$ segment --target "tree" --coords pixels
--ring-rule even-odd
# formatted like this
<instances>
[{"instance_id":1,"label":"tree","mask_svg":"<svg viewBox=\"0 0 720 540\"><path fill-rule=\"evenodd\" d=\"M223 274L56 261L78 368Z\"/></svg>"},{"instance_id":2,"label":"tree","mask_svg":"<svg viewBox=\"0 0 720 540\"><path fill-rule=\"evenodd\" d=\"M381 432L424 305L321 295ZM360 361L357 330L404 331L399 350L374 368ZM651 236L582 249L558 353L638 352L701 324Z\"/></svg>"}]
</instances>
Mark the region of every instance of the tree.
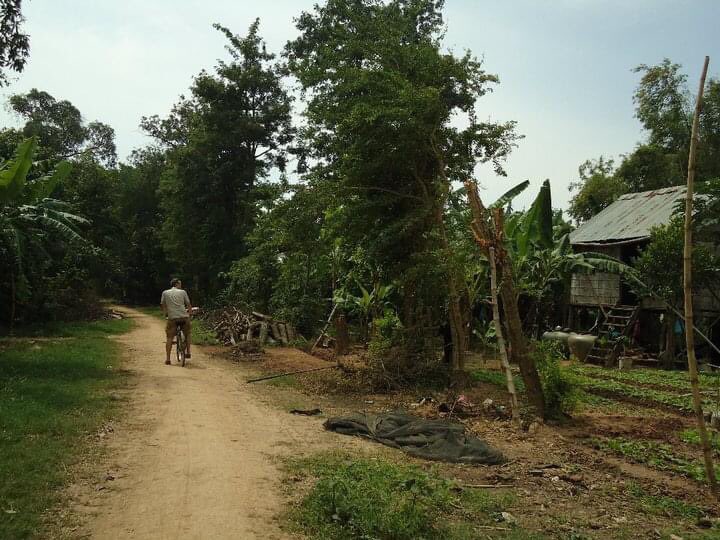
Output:
<instances>
[{"instance_id":1,"label":"tree","mask_svg":"<svg viewBox=\"0 0 720 540\"><path fill-rule=\"evenodd\" d=\"M163 218L158 190L161 176L166 166L166 155L154 147L133 152L129 163L121 165L113 190L113 202L109 218L116 230L108 245L117 259L117 279L120 297L133 303L157 303L158 292L167 286L173 270L167 260L163 247L161 232Z\"/></svg>"},{"instance_id":2,"label":"tree","mask_svg":"<svg viewBox=\"0 0 720 540\"><path fill-rule=\"evenodd\" d=\"M635 151L623 157L620 165L615 172L608 180L612 184L618 185L625 192L643 192L681 184L683 180L683 169L677 153L669 153L659 146L649 144L638 146Z\"/></svg>"},{"instance_id":3,"label":"tree","mask_svg":"<svg viewBox=\"0 0 720 540\"><path fill-rule=\"evenodd\" d=\"M683 241L684 237L682 219L676 216L670 224L652 230L649 243L642 251L634 264L640 278L652 294L662 298L677 310L681 311L683 304L683 268L676 263L683 258ZM693 249L692 261L694 290L698 291L713 285L716 280L718 263L706 247L697 244ZM676 318L672 310L667 310L665 317L665 350L662 356L663 363L666 368L673 369L676 350Z\"/></svg>"},{"instance_id":4,"label":"tree","mask_svg":"<svg viewBox=\"0 0 720 540\"><path fill-rule=\"evenodd\" d=\"M716 240L717 230L720 225L720 178L715 178L695 185L697 195L694 201L694 217L699 239L707 241L711 241Z\"/></svg>"},{"instance_id":5,"label":"tree","mask_svg":"<svg viewBox=\"0 0 720 540\"><path fill-rule=\"evenodd\" d=\"M333 246L341 240L327 235L328 206L332 204L333 196L324 186L306 185L291 186L280 184L265 211L259 216L255 228L248 236L248 255L236 261L223 276L228 282L223 294L226 300L233 303L243 303L256 309L269 311L293 323L303 335L309 336L313 334L318 323L327 317L326 309L332 294L333 278ZM342 255L340 259L349 267L348 256Z\"/></svg>"},{"instance_id":6,"label":"tree","mask_svg":"<svg viewBox=\"0 0 720 540\"><path fill-rule=\"evenodd\" d=\"M25 20L21 11L22 0L0 0L0 86L5 86L9 83L7 69L19 73L23 71L29 52L29 36L21 31L22 24Z\"/></svg>"},{"instance_id":7,"label":"tree","mask_svg":"<svg viewBox=\"0 0 720 540\"><path fill-rule=\"evenodd\" d=\"M251 231L268 192L260 182L274 166L282 170L285 165L285 148L293 136L290 113L291 99L281 83L282 74L258 33L259 23L256 19L245 37L236 36L220 25L214 25L229 41L230 62L220 61L212 74L203 71L195 78L189 99L182 98L167 118L152 117L143 119L141 126L167 150L168 161L160 182L161 206L166 217L162 233L169 257L186 276L187 283L210 294L220 289L218 274L227 270L231 263L247 254L246 235Z\"/></svg>"},{"instance_id":8,"label":"tree","mask_svg":"<svg viewBox=\"0 0 720 540\"><path fill-rule=\"evenodd\" d=\"M85 124L79 110L68 100L58 100L45 91L33 89L27 93L12 95L9 100L10 108L26 122L21 130L24 137L38 137L38 158L56 161L76 157L82 154L88 154L98 161L110 166L114 166L116 159L116 149L114 141L114 130L108 125L95 121Z\"/></svg>"},{"instance_id":9,"label":"tree","mask_svg":"<svg viewBox=\"0 0 720 540\"><path fill-rule=\"evenodd\" d=\"M586 160L578 169L579 181L570 183L569 188L571 192L577 190L571 199L568 213L578 222L587 221L612 203L621 195L628 191L628 187L622 179L615 176L614 160L601 157L596 160Z\"/></svg>"},{"instance_id":10,"label":"tree","mask_svg":"<svg viewBox=\"0 0 720 540\"><path fill-rule=\"evenodd\" d=\"M653 66L641 64L632 71L643 74L633 97L636 107L636 116L648 133L648 142L652 145L656 145L669 151L675 152L688 149L690 137L691 119L691 110L689 104L689 94L687 88L687 77L680 72L681 66L672 62L666 58L659 65Z\"/></svg>"},{"instance_id":11,"label":"tree","mask_svg":"<svg viewBox=\"0 0 720 540\"><path fill-rule=\"evenodd\" d=\"M481 251L485 253L492 266L491 279L495 281L493 274L496 264L500 274L500 291L511 356L520 368L528 399L539 417L544 418L546 413L546 404L539 375L533 358L529 353L527 341L522 329L512 260L506 248L504 214L502 206L491 207L491 212L486 209L479 196L475 182L468 180L465 184L468 195L468 200L473 219L470 226L473 235ZM549 184L545 194L542 189L528 215L537 217L535 224L530 223L530 217L525 220L527 224L522 227L534 232L539 237L547 235L540 223L543 208L549 199Z\"/></svg>"},{"instance_id":12,"label":"tree","mask_svg":"<svg viewBox=\"0 0 720 540\"><path fill-rule=\"evenodd\" d=\"M370 259L383 269L382 283L399 282L403 325L410 333L437 323L443 315L449 318L452 335L454 368L461 367L465 341L461 305L463 274L454 264L445 220L451 182L470 176L477 161L492 161L498 172L516 137L513 123L499 124L479 123L474 114L475 103L498 78L483 71L481 63L468 53L461 57L441 51L443 1L421 0L381 2L374 0L331 0L296 19L300 36L286 46L289 70L299 79L307 98L305 148L315 176L336 186L341 201L347 242L363 247ZM467 127L461 130L450 123L455 114L467 119ZM424 341L424 331L410 342L416 345ZM437 310L437 306L447 305L447 316Z\"/></svg>"}]
</instances>

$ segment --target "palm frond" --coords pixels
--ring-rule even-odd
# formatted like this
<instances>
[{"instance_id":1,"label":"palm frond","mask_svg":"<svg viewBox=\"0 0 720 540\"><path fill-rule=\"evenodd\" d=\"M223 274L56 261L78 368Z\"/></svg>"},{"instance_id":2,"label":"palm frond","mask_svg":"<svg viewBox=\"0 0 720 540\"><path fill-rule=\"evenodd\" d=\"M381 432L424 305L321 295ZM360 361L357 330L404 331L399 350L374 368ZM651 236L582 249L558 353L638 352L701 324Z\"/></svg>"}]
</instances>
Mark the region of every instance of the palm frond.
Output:
<instances>
[{"instance_id":1,"label":"palm frond","mask_svg":"<svg viewBox=\"0 0 720 540\"><path fill-rule=\"evenodd\" d=\"M505 207L518 195L524 191L530 184L529 180L525 180L512 188L499 197L495 202L491 204L489 208Z\"/></svg>"},{"instance_id":2,"label":"palm frond","mask_svg":"<svg viewBox=\"0 0 720 540\"><path fill-rule=\"evenodd\" d=\"M44 228L54 231L60 235L62 239L72 244L81 245L85 244L86 240L76 232L73 228L58 220L43 214L41 214L36 216L36 220L44 226Z\"/></svg>"},{"instance_id":3,"label":"palm frond","mask_svg":"<svg viewBox=\"0 0 720 540\"><path fill-rule=\"evenodd\" d=\"M25 184L26 177L32 165L32 161L37 145L37 139L33 137L22 142L18 146L14 158L4 165L7 165L0 172L0 201L4 202L8 202L19 196L22 191Z\"/></svg>"},{"instance_id":4,"label":"palm frond","mask_svg":"<svg viewBox=\"0 0 720 540\"><path fill-rule=\"evenodd\" d=\"M27 185L25 200L35 203L51 196L56 187L68 177L72 169L72 164L66 160L57 164L51 174L42 177Z\"/></svg>"}]
</instances>

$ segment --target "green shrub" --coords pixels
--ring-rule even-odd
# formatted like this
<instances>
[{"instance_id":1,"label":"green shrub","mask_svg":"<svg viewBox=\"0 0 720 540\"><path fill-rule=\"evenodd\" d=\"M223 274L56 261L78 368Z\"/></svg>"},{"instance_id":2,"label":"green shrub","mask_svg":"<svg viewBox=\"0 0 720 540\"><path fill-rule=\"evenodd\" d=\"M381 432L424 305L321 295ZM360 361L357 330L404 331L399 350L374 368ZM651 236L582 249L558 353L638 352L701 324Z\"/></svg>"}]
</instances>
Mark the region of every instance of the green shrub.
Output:
<instances>
[{"instance_id":1,"label":"green shrub","mask_svg":"<svg viewBox=\"0 0 720 540\"><path fill-rule=\"evenodd\" d=\"M474 526L484 523L493 523L496 516L515 501L513 494L493 493L481 490L458 490L451 481L442 478L433 470L427 472L415 466L399 465L379 459L333 454L323 454L296 461L291 465L295 473L308 474L317 481L290 517L311 538L327 540L371 539L386 540L456 540L478 537Z\"/></svg>"},{"instance_id":2,"label":"green shrub","mask_svg":"<svg viewBox=\"0 0 720 540\"><path fill-rule=\"evenodd\" d=\"M546 413L551 418L557 418L571 412L577 404L578 400L577 384L570 372L561 366L560 362L563 358L561 343L550 341L539 341L534 344L532 353L540 378L546 405Z\"/></svg>"}]
</instances>

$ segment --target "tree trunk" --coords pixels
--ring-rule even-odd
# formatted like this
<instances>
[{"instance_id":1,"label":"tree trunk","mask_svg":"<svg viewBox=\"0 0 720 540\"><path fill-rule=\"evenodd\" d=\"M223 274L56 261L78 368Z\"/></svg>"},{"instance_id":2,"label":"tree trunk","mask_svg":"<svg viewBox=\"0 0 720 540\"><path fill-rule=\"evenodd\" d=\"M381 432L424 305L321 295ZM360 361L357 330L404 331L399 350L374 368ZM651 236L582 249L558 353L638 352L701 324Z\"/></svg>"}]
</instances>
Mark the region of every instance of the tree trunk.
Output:
<instances>
[{"instance_id":1,"label":"tree trunk","mask_svg":"<svg viewBox=\"0 0 720 540\"><path fill-rule=\"evenodd\" d=\"M706 56L702 73L692 127L689 155L687 181L687 189L685 209L683 266L684 282L684 299L686 330L685 334L687 348L689 375L692 391L694 409L697 420L700 438L702 443L706 475L712 494L717 498L719 493L715 474L711 447L705 425L698 376L697 363L695 352L693 324L694 320L692 290L692 221L695 162L695 157L698 135L699 116L701 111L705 82L710 57Z\"/></svg>"},{"instance_id":2,"label":"tree trunk","mask_svg":"<svg viewBox=\"0 0 720 540\"><path fill-rule=\"evenodd\" d=\"M17 302L16 297L16 286L15 273L11 271L11 301L10 320L9 324L10 328L10 333L12 334L14 329L14 325L16 316L16 306Z\"/></svg>"},{"instance_id":3,"label":"tree trunk","mask_svg":"<svg viewBox=\"0 0 720 540\"><path fill-rule=\"evenodd\" d=\"M259 340L261 344L265 344L267 340L268 334L268 323L264 321L262 321L260 325Z\"/></svg>"},{"instance_id":4,"label":"tree trunk","mask_svg":"<svg viewBox=\"0 0 720 540\"><path fill-rule=\"evenodd\" d=\"M544 418L545 412L545 402L539 377L534 361L529 354L525 337L522 328L512 270L512 265L504 248L503 227L503 216L502 209L497 208L493 217L494 231L491 231L486 210L477 192L477 185L468 179L465 183L473 217L471 228L476 241L485 254L489 256L489 249L494 248L497 262L501 272L501 283L500 292L510 346L511 357L519 364L529 403L535 408L537 416Z\"/></svg>"},{"instance_id":5,"label":"tree trunk","mask_svg":"<svg viewBox=\"0 0 720 540\"><path fill-rule=\"evenodd\" d=\"M665 326L664 331L665 343L663 352L660 358L663 369L670 370L674 369L674 364L676 348L676 344L674 327L677 320L672 312L668 311L665 316Z\"/></svg>"},{"instance_id":6,"label":"tree trunk","mask_svg":"<svg viewBox=\"0 0 720 540\"><path fill-rule=\"evenodd\" d=\"M527 342L522 330L522 326L517 303L517 299L511 270L506 264L502 269L501 285L500 290L508 333L508 339L510 343L512 357L519 366L529 402L535 409L538 416L545 418L545 401L539 376L535 364L528 351Z\"/></svg>"},{"instance_id":7,"label":"tree trunk","mask_svg":"<svg viewBox=\"0 0 720 540\"><path fill-rule=\"evenodd\" d=\"M349 347L349 337L347 323L344 313L339 313L335 319L335 326L336 334L335 351L338 356L347 354Z\"/></svg>"},{"instance_id":8,"label":"tree trunk","mask_svg":"<svg viewBox=\"0 0 720 540\"><path fill-rule=\"evenodd\" d=\"M465 351L466 347L465 330L463 322L463 316L460 301L460 289L455 270L451 260L451 251L446 231L442 209L442 205L437 210L436 217L437 225L440 233L441 245L449 262L448 271L448 287L449 291L448 312L452 343L451 361L453 370L457 371L465 369Z\"/></svg>"},{"instance_id":9,"label":"tree trunk","mask_svg":"<svg viewBox=\"0 0 720 540\"><path fill-rule=\"evenodd\" d=\"M491 247L489 250L489 257L491 281L491 291L493 319L501 362L506 378L508 392L511 398L511 408L513 421L520 422L518 401L513 378L508 358L502 327L498 302L498 291L497 276L495 256L495 250Z\"/></svg>"}]
</instances>

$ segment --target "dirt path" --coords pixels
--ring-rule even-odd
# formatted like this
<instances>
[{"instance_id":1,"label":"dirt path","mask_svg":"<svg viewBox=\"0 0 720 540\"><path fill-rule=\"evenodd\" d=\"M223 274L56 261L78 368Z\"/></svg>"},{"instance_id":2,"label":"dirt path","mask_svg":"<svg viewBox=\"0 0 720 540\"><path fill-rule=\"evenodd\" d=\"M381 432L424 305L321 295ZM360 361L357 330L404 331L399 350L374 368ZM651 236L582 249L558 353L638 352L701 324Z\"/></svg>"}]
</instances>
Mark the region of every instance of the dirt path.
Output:
<instances>
[{"instance_id":1,"label":"dirt path","mask_svg":"<svg viewBox=\"0 0 720 540\"><path fill-rule=\"evenodd\" d=\"M85 506L90 515L86 532L91 538L194 539L278 539L290 537L278 527L277 518L284 508L279 486L279 474L272 457L308 449L308 439L315 439L313 445L338 439L322 431L319 419L294 416L265 404L243 384L242 368L204 353L201 348L194 348L192 359L186 368L164 365L163 322L136 311L127 310L137 323L134 331L119 338L129 351L124 367L133 373L136 384L130 392L130 409L121 425L116 427L109 445L114 478Z\"/></svg>"}]
</instances>

